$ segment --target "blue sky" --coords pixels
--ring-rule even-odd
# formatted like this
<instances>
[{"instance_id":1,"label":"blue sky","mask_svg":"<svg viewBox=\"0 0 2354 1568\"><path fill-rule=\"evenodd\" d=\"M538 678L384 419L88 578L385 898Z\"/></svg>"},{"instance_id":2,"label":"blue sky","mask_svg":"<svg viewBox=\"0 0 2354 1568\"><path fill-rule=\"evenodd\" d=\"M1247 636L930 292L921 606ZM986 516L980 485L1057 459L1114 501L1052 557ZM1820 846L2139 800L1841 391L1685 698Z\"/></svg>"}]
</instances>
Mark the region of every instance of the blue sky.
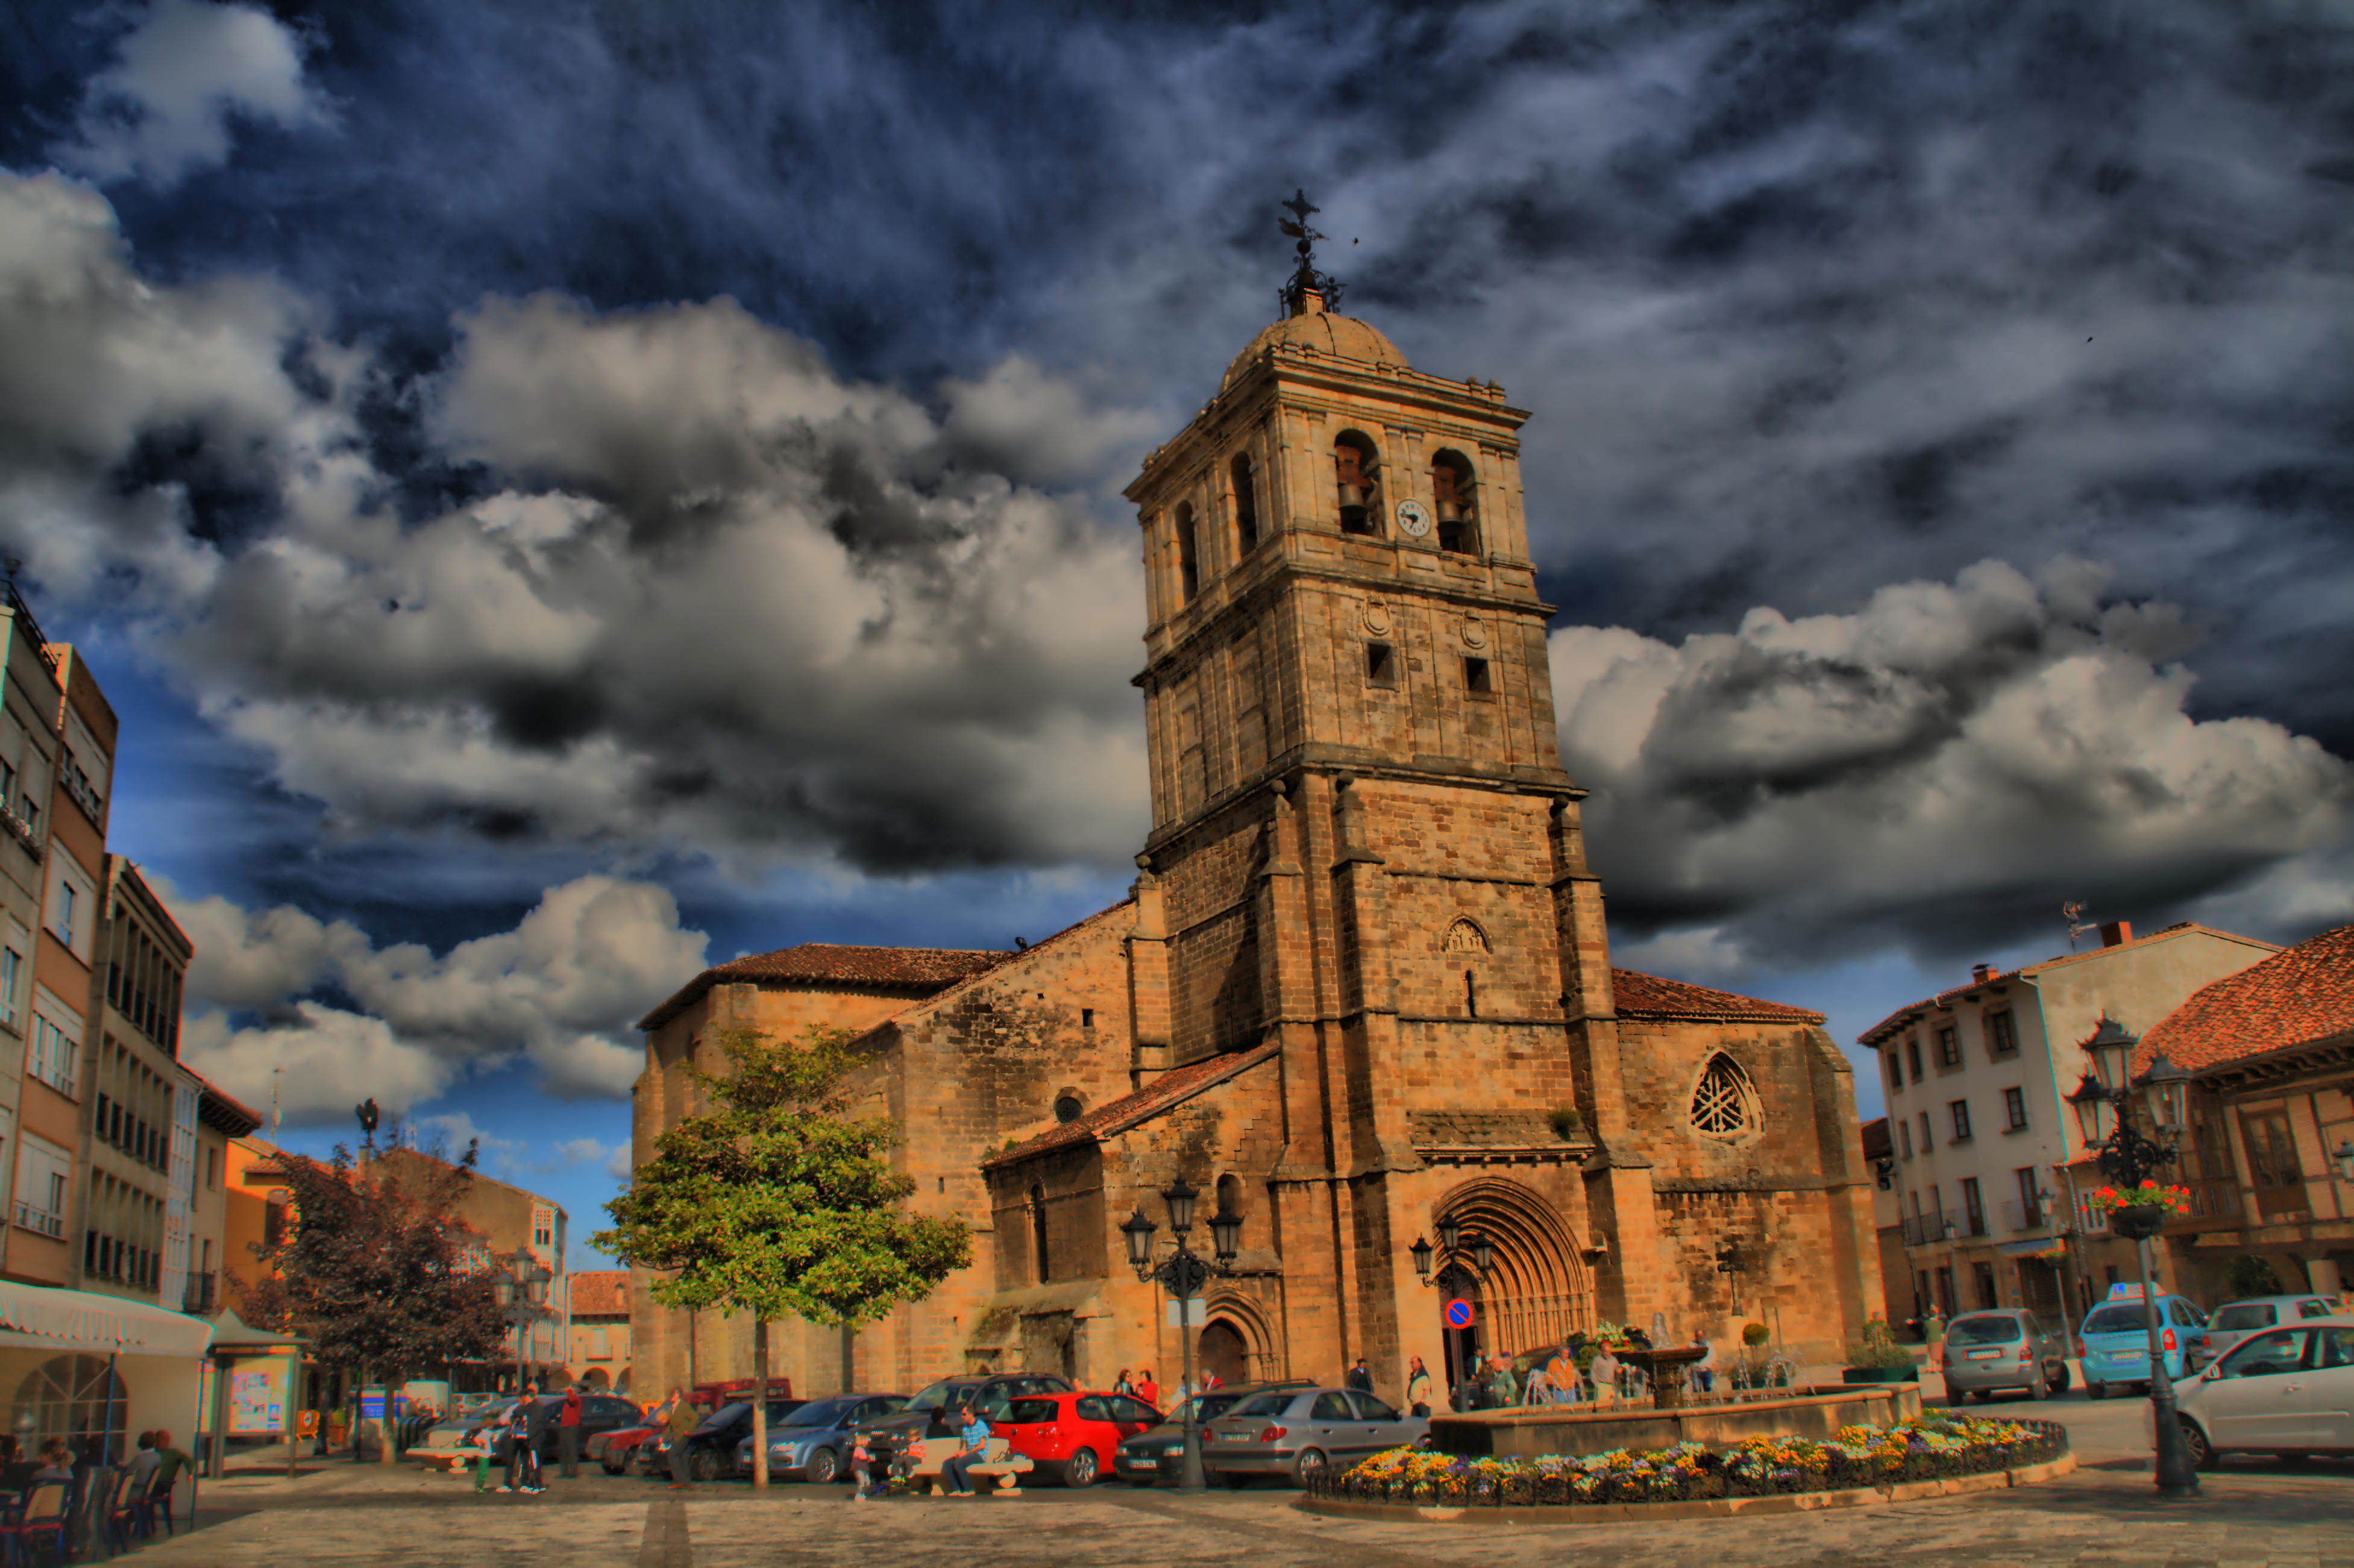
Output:
<instances>
[{"instance_id":1,"label":"blue sky","mask_svg":"<svg viewBox=\"0 0 2354 1568\"><path fill-rule=\"evenodd\" d=\"M2063 900L2147 928L2187 917L2286 940L2354 917L2350 421L2354 421L2354 31L2312 6L2119 3L2026 12L1992 5L991 6L132 1L0 15L0 538L49 628L85 644L124 719L113 838L164 881L197 944L186 1054L250 1102L281 1090L292 1142L323 1146L365 1093L440 1131L482 1136L492 1170L558 1195L584 1236L611 1189L641 1012L703 964L806 939L995 947L1045 934L1118 896L1144 824L1136 543L1118 491L1271 313L1286 260L1274 203L1307 186L1348 302L1425 370L1500 380L1531 410L1524 468L1568 767L1584 783L1620 962L1822 1009L1840 1041L1967 969L2064 951Z\"/></svg>"}]
</instances>

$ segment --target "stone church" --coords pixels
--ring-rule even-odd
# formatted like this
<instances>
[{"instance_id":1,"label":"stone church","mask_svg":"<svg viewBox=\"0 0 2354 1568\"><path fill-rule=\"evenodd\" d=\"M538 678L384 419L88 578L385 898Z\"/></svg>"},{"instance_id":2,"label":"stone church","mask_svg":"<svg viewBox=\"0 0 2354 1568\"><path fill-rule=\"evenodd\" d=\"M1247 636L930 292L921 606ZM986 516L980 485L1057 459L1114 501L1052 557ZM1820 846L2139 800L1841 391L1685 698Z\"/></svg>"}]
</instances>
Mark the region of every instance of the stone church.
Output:
<instances>
[{"instance_id":1,"label":"stone church","mask_svg":"<svg viewBox=\"0 0 2354 1568\"><path fill-rule=\"evenodd\" d=\"M1281 318L1244 347L1197 418L1150 457L1131 486L1148 571L1143 691L1153 817L1129 898L1017 953L804 945L712 968L643 1019L648 1065L634 1091L635 1156L695 1104L685 1070L735 1027L792 1037L813 1023L857 1030L868 1103L902 1121L915 1206L971 1223L975 1262L930 1298L854 1335L792 1321L770 1327L771 1369L805 1395L852 1388L909 1393L948 1372L1033 1368L1103 1387L1125 1366L1175 1383L1182 1350L1164 1292L1134 1277L1119 1227L1138 1209L1170 1234L1161 1191L1180 1176L1203 1193L1192 1241L1206 1256L1214 1210L1240 1216L1239 1255L1203 1293L1194 1352L1228 1381L1275 1375L1335 1379L1361 1353L1394 1398L1410 1355L1449 1372L1468 1354L1531 1349L1605 1319L1725 1340L1757 1320L1800 1360L1833 1359L1881 1298L1872 1201L1847 1064L1814 1012L1610 967L1600 884L1588 868L1577 787L1559 765L1545 639L1518 475L1520 410L1496 385L1416 371L1373 325L1333 313L1304 249ZM642 1387L750 1375L750 1324L656 1308L640 1273L631 1300ZM1446 1218L1466 1234L1421 1277L1412 1249ZM1443 1322L1447 1299L1469 1303L1468 1330Z\"/></svg>"}]
</instances>

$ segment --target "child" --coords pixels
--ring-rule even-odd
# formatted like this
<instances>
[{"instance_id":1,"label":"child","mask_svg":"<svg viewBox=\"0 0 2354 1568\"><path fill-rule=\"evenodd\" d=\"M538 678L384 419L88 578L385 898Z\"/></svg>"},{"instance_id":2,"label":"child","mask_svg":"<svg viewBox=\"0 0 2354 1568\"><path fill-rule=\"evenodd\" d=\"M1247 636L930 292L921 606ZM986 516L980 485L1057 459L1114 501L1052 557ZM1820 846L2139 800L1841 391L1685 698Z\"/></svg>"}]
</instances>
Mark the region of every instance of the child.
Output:
<instances>
[{"instance_id":1,"label":"child","mask_svg":"<svg viewBox=\"0 0 2354 1568\"><path fill-rule=\"evenodd\" d=\"M873 1457L867 1434L854 1433L850 1461L850 1467L854 1488L851 1501L867 1500L881 1489L875 1486L872 1471Z\"/></svg>"},{"instance_id":2,"label":"child","mask_svg":"<svg viewBox=\"0 0 2354 1568\"><path fill-rule=\"evenodd\" d=\"M469 1440L474 1451L474 1492L481 1493L488 1490L488 1478L495 1446L494 1427L486 1423L473 1430Z\"/></svg>"}]
</instances>

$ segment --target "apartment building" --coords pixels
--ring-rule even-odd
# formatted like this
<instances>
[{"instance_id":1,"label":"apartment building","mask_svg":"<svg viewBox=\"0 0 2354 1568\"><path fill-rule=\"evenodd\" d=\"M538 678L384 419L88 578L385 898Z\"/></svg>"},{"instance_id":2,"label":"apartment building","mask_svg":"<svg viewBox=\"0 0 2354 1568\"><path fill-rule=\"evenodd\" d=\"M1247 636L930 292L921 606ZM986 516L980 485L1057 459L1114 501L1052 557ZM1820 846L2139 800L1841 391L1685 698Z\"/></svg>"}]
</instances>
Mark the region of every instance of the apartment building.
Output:
<instances>
[{"instance_id":1,"label":"apartment building","mask_svg":"<svg viewBox=\"0 0 2354 1568\"><path fill-rule=\"evenodd\" d=\"M188 1198L186 1270L180 1300L181 1311L207 1318L234 1304L227 1291L230 1207L235 1191L230 1156L233 1148L249 1139L260 1125L260 1116L191 1073L197 1086Z\"/></svg>"},{"instance_id":2,"label":"apartment building","mask_svg":"<svg viewBox=\"0 0 2354 1568\"><path fill-rule=\"evenodd\" d=\"M43 924L49 813L63 687L58 662L12 580L0 588L0 613L7 621L0 653L0 1046L16 1065L16 1071L0 1071L0 1211L12 1222L0 1227L0 1277L26 1280L39 1278L41 1266L52 1265L69 1204L73 1149L43 1135L30 1140L20 1136L24 1068L31 1049L35 935ZM51 1126L53 1107L43 1106L43 1126Z\"/></svg>"},{"instance_id":3,"label":"apartment building","mask_svg":"<svg viewBox=\"0 0 2354 1568\"><path fill-rule=\"evenodd\" d=\"M627 1270L578 1271L567 1277L566 1296L569 1308L570 1368L583 1387L628 1393L631 1389L630 1274Z\"/></svg>"},{"instance_id":4,"label":"apartment building","mask_svg":"<svg viewBox=\"0 0 2354 1568\"><path fill-rule=\"evenodd\" d=\"M1886 1098L1908 1279L1915 1312L1933 1305L1941 1314L2011 1305L2073 1315L2129 1262L2100 1246L2107 1229L2066 1167L2084 1151L2076 1119L2067 1099L2089 1065L2079 1048L2106 1015L2136 1032L2153 1026L2198 989L2277 953L2274 945L2185 922L2137 940L2129 922L2101 926L2099 948L2001 972L1976 965L1967 982L1896 1011L1860 1037L1880 1065ZM2189 1162L2211 1201L2221 1202L2194 1153Z\"/></svg>"}]
</instances>

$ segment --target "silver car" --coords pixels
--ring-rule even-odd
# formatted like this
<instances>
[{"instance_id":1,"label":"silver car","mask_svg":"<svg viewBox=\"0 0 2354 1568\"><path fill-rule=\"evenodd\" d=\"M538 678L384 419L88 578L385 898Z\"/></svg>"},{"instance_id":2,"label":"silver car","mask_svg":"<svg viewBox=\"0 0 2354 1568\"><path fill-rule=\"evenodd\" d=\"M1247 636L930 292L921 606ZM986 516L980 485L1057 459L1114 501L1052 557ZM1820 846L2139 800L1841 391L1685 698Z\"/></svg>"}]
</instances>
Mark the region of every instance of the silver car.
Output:
<instances>
[{"instance_id":1,"label":"silver car","mask_svg":"<svg viewBox=\"0 0 2354 1568\"><path fill-rule=\"evenodd\" d=\"M2191 1348L2187 1358L2187 1370L2193 1372L2214 1361L2246 1335L2276 1325L2337 1315L2337 1305L2316 1295L2277 1295L2238 1299L2218 1308L2210 1321L2205 1343Z\"/></svg>"},{"instance_id":2,"label":"silver car","mask_svg":"<svg viewBox=\"0 0 2354 1568\"><path fill-rule=\"evenodd\" d=\"M2009 1308L1971 1312L1954 1319L1946 1330L1941 1351L1946 1385L1952 1403L1958 1404L1967 1394L1975 1393L1983 1401L2000 1389L2020 1389L2031 1399L2041 1400L2070 1387L2069 1348L2062 1335L2028 1309Z\"/></svg>"},{"instance_id":3,"label":"silver car","mask_svg":"<svg viewBox=\"0 0 2354 1568\"><path fill-rule=\"evenodd\" d=\"M1274 1390L1246 1400L1207 1424L1202 1440L1204 1473L1235 1489L1255 1477L1280 1477L1302 1484L1330 1467L1346 1468L1366 1455L1420 1442L1428 1433L1428 1418L1404 1415L1370 1393L1341 1387Z\"/></svg>"}]
</instances>

